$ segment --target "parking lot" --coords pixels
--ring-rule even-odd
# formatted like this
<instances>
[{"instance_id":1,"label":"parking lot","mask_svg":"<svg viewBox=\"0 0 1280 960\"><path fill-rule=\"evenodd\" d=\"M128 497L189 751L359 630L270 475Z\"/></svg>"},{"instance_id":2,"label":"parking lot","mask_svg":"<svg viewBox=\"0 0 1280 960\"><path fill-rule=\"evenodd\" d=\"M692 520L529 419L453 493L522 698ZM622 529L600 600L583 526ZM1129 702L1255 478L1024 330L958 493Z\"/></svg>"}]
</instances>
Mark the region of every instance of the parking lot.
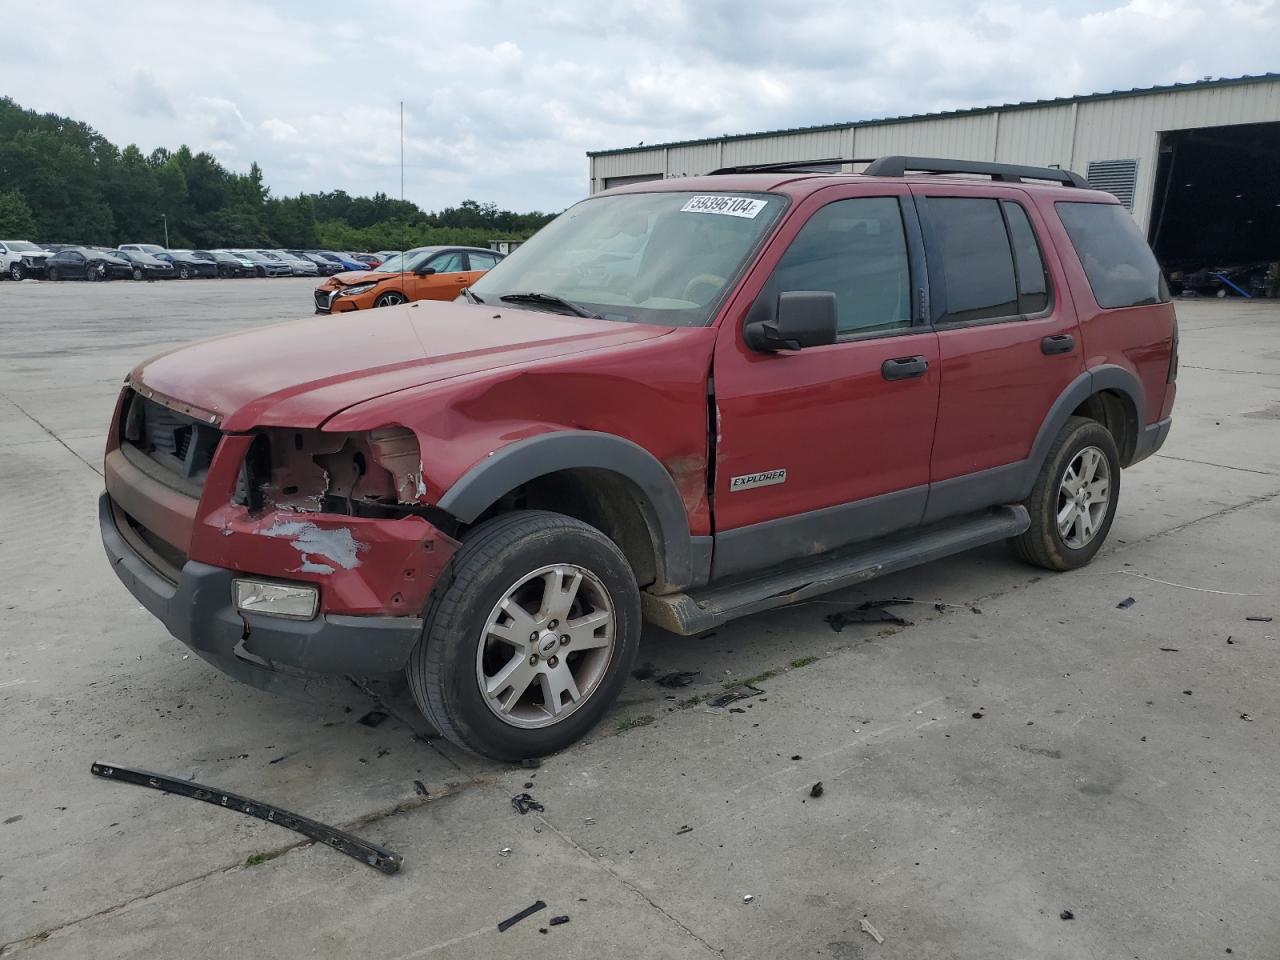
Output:
<instances>
[{"instance_id":1,"label":"parking lot","mask_svg":"<svg viewBox=\"0 0 1280 960\"><path fill-rule=\"evenodd\" d=\"M1055 576L1020 565L999 548L982 549L796 607L739 621L695 640L648 632L639 658L660 673L699 670L693 685L675 690L637 679L593 737L532 770L488 764L433 737L402 690L334 686L304 704L238 685L188 653L136 604L108 569L96 528L103 437L122 376L142 357L192 339L310 313L311 279L98 284L0 283L0 564L6 573L0 617L0 955L48 958L171 956L587 957L1077 958L1276 957L1280 848L1280 699L1280 305L1233 300L1180 302L1181 369L1172 435L1160 454L1126 473L1112 537L1090 568ZM404 855L403 871L389 878L277 827L203 804L91 777L98 759L191 778L345 827ZM823 618L865 600L895 597L929 601L893 608L914 623L831 626ZM720 709L695 701L749 678L765 693ZM496 924L540 899L547 908L500 934ZM509 798L527 789L546 809L518 816ZM381 701L392 715L377 727L356 722Z\"/></svg>"}]
</instances>

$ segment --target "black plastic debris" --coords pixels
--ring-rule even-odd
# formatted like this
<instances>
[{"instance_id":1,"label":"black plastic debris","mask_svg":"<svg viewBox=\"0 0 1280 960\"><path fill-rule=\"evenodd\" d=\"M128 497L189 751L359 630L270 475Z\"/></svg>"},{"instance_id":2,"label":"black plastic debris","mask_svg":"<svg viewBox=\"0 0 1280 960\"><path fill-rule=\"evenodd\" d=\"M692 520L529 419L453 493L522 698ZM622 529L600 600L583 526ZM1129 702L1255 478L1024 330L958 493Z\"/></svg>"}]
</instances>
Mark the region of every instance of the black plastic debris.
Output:
<instances>
[{"instance_id":1,"label":"black plastic debris","mask_svg":"<svg viewBox=\"0 0 1280 960\"><path fill-rule=\"evenodd\" d=\"M1248 712L1240 714L1240 719L1247 722L1252 722L1253 720L1252 716Z\"/></svg>"},{"instance_id":2,"label":"black plastic debris","mask_svg":"<svg viewBox=\"0 0 1280 960\"><path fill-rule=\"evenodd\" d=\"M1179 648L1165 647L1161 647L1158 649L1162 652L1179 652Z\"/></svg>"},{"instance_id":3,"label":"black plastic debris","mask_svg":"<svg viewBox=\"0 0 1280 960\"><path fill-rule=\"evenodd\" d=\"M1134 597L1131 596L1126 598L1117 604L1117 609L1127 609L1133 606L1136 602Z\"/></svg>"},{"instance_id":4,"label":"black plastic debris","mask_svg":"<svg viewBox=\"0 0 1280 960\"><path fill-rule=\"evenodd\" d=\"M681 835L692 831L694 829L688 825L684 825L676 832L676 836Z\"/></svg>"},{"instance_id":5,"label":"black plastic debris","mask_svg":"<svg viewBox=\"0 0 1280 960\"><path fill-rule=\"evenodd\" d=\"M528 781L523 784L523 788L526 790L531 790L534 786L533 781Z\"/></svg>"},{"instance_id":6,"label":"black plastic debris","mask_svg":"<svg viewBox=\"0 0 1280 960\"><path fill-rule=\"evenodd\" d=\"M632 673L633 678L640 681L645 681L654 677L657 673L657 668L651 663L645 663L633 670Z\"/></svg>"},{"instance_id":7,"label":"black plastic debris","mask_svg":"<svg viewBox=\"0 0 1280 960\"><path fill-rule=\"evenodd\" d=\"M730 713L745 714L745 709L738 707L730 707L729 710Z\"/></svg>"},{"instance_id":8,"label":"black plastic debris","mask_svg":"<svg viewBox=\"0 0 1280 960\"><path fill-rule=\"evenodd\" d=\"M1064 910L1060 913L1060 919L1065 921L1069 921L1074 919L1074 912L1068 909Z\"/></svg>"},{"instance_id":9,"label":"black plastic debris","mask_svg":"<svg viewBox=\"0 0 1280 960\"><path fill-rule=\"evenodd\" d=\"M429 796L429 792L424 783L420 780L415 779L413 782L416 794L424 797Z\"/></svg>"},{"instance_id":10,"label":"black plastic debris","mask_svg":"<svg viewBox=\"0 0 1280 960\"><path fill-rule=\"evenodd\" d=\"M498 924L498 932L504 932L524 919L546 908L546 903L542 900L537 900L535 903Z\"/></svg>"},{"instance_id":11,"label":"black plastic debris","mask_svg":"<svg viewBox=\"0 0 1280 960\"><path fill-rule=\"evenodd\" d=\"M983 719L985 715L981 712L973 712L971 716L974 719Z\"/></svg>"},{"instance_id":12,"label":"black plastic debris","mask_svg":"<svg viewBox=\"0 0 1280 960\"><path fill-rule=\"evenodd\" d=\"M861 623L889 623L902 626L911 626L912 622L887 609L889 606L912 602L909 598L872 601L867 601L852 609L831 614L824 618L835 632L841 632L846 625Z\"/></svg>"},{"instance_id":13,"label":"black plastic debris","mask_svg":"<svg viewBox=\"0 0 1280 960\"><path fill-rule=\"evenodd\" d=\"M372 728L378 727L388 718L389 714L381 710L375 709L368 712L356 721L360 724Z\"/></svg>"},{"instance_id":14,"label":"black plastic debris","mask_svg":"<svg viewBox=\"0 0 1280 960\"><path fill-rule=\"evenodd\" d=\"M530 810L535 810L539 812L544 812L544 806L533 798L529 793L525 792L512 797L511 802L513 807L519 814L523 815L527 814Z\"/></svg>"},{"instance_id":15,"label":"black plastic debris","mask_svg":"<svg viewBox=\"0 0 1280 960\"><path fill-rule=\"evenodd\" d=\"M1255 622L1263 622L1268 623L1274 621L1272 616L1253 615L1245 617L1246 621Z\"/></svg>"},{"instance_id":16,"label":"black plastic debris","mask_svg":"<svg viewBox=\"0 0 1280 960\"><path fill-rule=\"evenodd\" d=\"M803 760L802 755L796 754L797 755L792 755L790 759L793 761L798 761Z\"/></svg>"},{"instance_id":17,"label":"black plastic debris","mask_svg":"<svg viewBox=\"0 0 1280 960\"><path fill-rule=\"evenodd\" d=\"M825 792L823 783L819 781L810 787L809 796L813 798L820 798Z\"/></svg>"},{"instance_id":18,"label":"black plastic debris","mask_svg":"<svg viewBox=\"0 0 1280 960\"><path fill-rule=\"evenodd\" d=\"M751 685L742 685L708 700L707 705L711 707L722 707L734 702L763 694L766 691Z\"/></svg>"},{"instance_id":19,"label":"black plastic debris","mask_svg":"<svg viewBox=\"0 0 1280 960\"><path fill-rule=\"evenodd\" d=\"M570 917L566 915L553 916L549 921L549 926L559 926L570 922Z\"/></svg>"},{"instance_id":20,"label":"black plastic debris","mask_svg":"<svg viewBox=\"0 0 1280 960\"><path fill-rule=\"evenodd\" d=\"M677 688L689 686L693 683L699 672L697 671L679 671L668 673L658 678L654 681L657 685L668 688Z\"/></svg>"}]
</instances>

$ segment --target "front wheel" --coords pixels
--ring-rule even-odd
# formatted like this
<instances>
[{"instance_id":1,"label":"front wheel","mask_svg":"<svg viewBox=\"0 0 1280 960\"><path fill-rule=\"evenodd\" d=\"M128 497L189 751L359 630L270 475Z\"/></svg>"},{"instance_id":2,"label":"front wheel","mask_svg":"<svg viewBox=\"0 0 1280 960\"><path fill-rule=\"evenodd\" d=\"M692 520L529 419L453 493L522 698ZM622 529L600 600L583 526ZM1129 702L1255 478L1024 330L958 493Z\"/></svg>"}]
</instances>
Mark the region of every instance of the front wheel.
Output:
<instances>
[{"instance_id":1,"label":"front wheel","mask_svg":"<svg viewBox=\"0 0 1280 960\"><path fill-rule=\"evenodd\" d=\"M189 279L191 275L191 271L188 265L182 263L178 268L178 274L179 278L184 280Z\"/></svg>"},{"instance_id":2,"label":"front wheel","mask_svg":"<svg viewBox=\"0 0 1280 960\"><path fill-rule=\"evenodd\" d=\"M403 304L408 301L403 293L396 291L389 291L379 296L374 303L374 307L385 307Z\"/></svg>"},{"instance_id":3,"label":"front wheel","mask_svg":"<svg viewBox=\"0 0 1280 960\"><path fill-rule=\"evenodd\" d=\"M57 281L61 279L60 273L58 267L49 267L47 270L47 279L51 281Z\"/></svg>"},{"instance_id":4,"label":"front wheel","mask_svg":"<svg viewBox=\"0 0 1280 960\"><path fill-rule=\"evenodd\" d=\"M487 521L469 534L431 599L420 642L410 657L406 675L415 700L433 726L452 742L488 757L508 761L541 756L568 747L598 723L622 689L637 652L641 628L639 593L633 572L618 547L594 527L565 516L544 511L519 511Z\"/></svg>"},{"instance_id":5,"label":"front wheel","mask_svg":"<svg viewBox=\"0 0 1280 960\"><path fill-rule=\"evenodd\" d=\"M132 276L133 280L137 281L141 281L144 277L143 271L139 267L134 267L132 271Z\"/></svg>"},{"instance_id":6,"label":"front wheel","mask_svg":"<svg viewBox=\"0 0 1280 960\"><path fill-rule=\"evenodd\" d=\"M1110 432L1097 421L1073 416L1060 431L1050 449L1030 496L1024 503L1030 515L1031 525L1025 533L1009 541L1015 554L1024 561L1050 570L1063 571L1077 568L1091 561L1105 540L1115 516L1120 485L1120 462L1115 442Z\"/></svg>"},{"instance_id":7,"label":"front wheel","mask_svg":"<svg viewBox=\"0 0 1280 960\"><path fill-rule=\"evenodd\" d=\"M24 277L24 273L22 264L18 262L15 262L10 265L9 271L9 275L12 280L16 282L21 281Z\"/></svg>"}]
</instances>

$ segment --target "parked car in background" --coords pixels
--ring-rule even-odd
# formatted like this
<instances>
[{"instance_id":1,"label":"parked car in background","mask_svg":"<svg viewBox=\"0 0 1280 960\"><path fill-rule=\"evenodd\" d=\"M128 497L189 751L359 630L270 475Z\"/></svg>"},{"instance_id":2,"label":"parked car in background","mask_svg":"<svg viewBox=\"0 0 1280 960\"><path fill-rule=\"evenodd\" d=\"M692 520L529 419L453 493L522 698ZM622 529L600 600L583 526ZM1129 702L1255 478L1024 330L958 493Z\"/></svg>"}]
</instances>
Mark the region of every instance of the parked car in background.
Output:
<instances>
[{"instance_id":1,"label":"parked car in background","mask_svg":"<svg viewBox=\"0 0 1280 960\"><path fill-rule=\"evenodd\" d=\"M29 241L7 240L0 242L0 275L16 281L31 277L43 277L45 273L45 262L51 256L50 252Z\"/></svg>"},{"instance_id":2,"label":"parked car in background","mask_svg":"<svg viewBox=\"0 0 1280 960\"><path fill-rule=\"evenodd\" d=\"M46 259L46 274L48 280L103 280L132 277L133 267L129 261L111 253L82 246L69 246Z\"/></svg>"},{"instance_id":3,"label":"parked car in background","mask_svg":"<svg viewBox=\"0 0 1280 960\"><path fill-rule=\"evenodd\" d=\"M298 256L283 250L273 249L260 251L268 256L273 257L289 265L294 275L315 277L320 273L317 265L309 259Z\"/></svg>"},{"instance_id":4,"label":"parked car in background","mask_svg":"<svg viewBox=\"0 0 1280 960\"><path fill-rule=\"evenodd\" d=\"M314 291L316 313L332 313L396 305L417 300L452 300L500 260L500 255L482 248L433 246L415 249L390 259L376 269L338 274L321 283Z\"/></svg>"},{"instance_id":5,"label":"parked car in background","mask_svg":"<svg viewBox=\"0 0 1280 960\"><path fill-rule=\"evenodd\" d=\"M122 244L117 248L123 251L133 251L148 254L154 256L165 252L165 248L156 244L134 243Z\"/></svg>"},{"instance_id":6,"label":"parked car in background","mask_svg":"<svg viewBox=\"0 0 1280 960\"><path fill-rule=\"evenodd\" d=\"M269 257L258 251L242 249L231 251L235 255L243 257L252 263L255 275L259 277L269 277L292 276L294 272L289 265L278 259Z\"/></svg>"},{"instance_id":7,"label":"parked car in background","mask_svg":"<svg viewBox=\"0 0 1280 960\"><path fill-rule=\"evenodd\" d=\"M353 259L365 264L368 268L373 269L380 265L384 260L372 254L351 252L347 255Z\"/></svg>"},{"instance_id":8,"label":"parked car in background","mask_svg":"<svg viewBox=\"0 0 1280 960\"><path fill-rule=\"evenodd\" d=\"M187 279L199 277L216 278L218 274L216 262L197 255L192 250L172 249L155 254L161 259L167 260L172 263L180 279Z\"/></svg>"},{"instance_id":9,"label":"parked car in background","mask_svg":"<svg viewBox=\"0 0 1280 960\"><path fill-rule=\"evenodd\" d=\"M176 271L172 263L152 255L135 250L118 249L111 252L116 256L131 263L133 280L173 279L176 275Z\"/></svg>"},{"instance_id":10,"label":"parked car in background","mask_svg":"<svg viewBox=\"0 0 1280 960\"><path fill-rule=\"evenodd\" d=\"M311 251L326 259L339 264L346 270L365 270L369 269L368 265L361 261L355 260L348 255L342 254L332 251Z\"/></svg>"},{"instance_id":11,"label":"parked car in background","mask_svg":"<svg viewBox=\"0 0 1280 960\"><path fill-rule=\"evenodd\" d=\"M384 262L393 256L396 256L403 252L399 250L385 250L381 251L377 251L374 255L380 259L380 261Z\"/></svg>"},{"instance_id":12,"label":"parked car in background","mask_svg":"<svg viewBox=\"0 0 1280 960\"><path fill-rule=\"evenodd\" d=\"M310 261L316 264L319 276L330 276L343 271L345 269L340 263L326 259L317 254L299 250L287 251L294 255Z\"/></svg>"},{"instance_id":13,"label":"parked car in background","mask_svg":"<svg viewBox=\"0 0 1280 960\"><path fill-rule=\"evenodd\" d=\"M219 277L226 278L251 277L255 275L254 264L245 257L224 250L213 250L209 252L217 265Z\"/></svg>"}]
</instances>

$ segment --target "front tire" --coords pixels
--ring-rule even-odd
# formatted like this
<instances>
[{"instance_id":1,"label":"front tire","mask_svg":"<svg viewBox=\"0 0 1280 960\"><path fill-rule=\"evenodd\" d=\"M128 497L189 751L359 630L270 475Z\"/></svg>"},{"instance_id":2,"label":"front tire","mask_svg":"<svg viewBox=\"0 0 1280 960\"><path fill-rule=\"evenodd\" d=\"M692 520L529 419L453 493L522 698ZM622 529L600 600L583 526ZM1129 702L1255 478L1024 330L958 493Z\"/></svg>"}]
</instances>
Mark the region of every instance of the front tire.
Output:
<instances>
[{"instance_id":1,"label":"front tire","mask_svg":"<svg viewBox=\"0 0 1280 960\"><path fill-rule=\"evenodd\" d=\"M1024 503L1030 515L1031 525L1025 533L1009 541L1015 555L1028 563L1054 571L1072 570L1089 563L1105 541L1115 516L1120 486L1120 462L1114 438L1102 424L1087 418L1071 417L1052 444L1030 496Z\"/></svg>"},{"instance_id":2,"label":"front tire","mask_svg":"<svg viewBox=\"0 0 1280 960\"><path fill-rule=\"evenodd\" d=\"M13 281L18 282L24 278L24 273L22 265L18 262L15 262L10 265L9 272L9 276Z\"/></svg>"},{"instance_id":3,"label":"front tire","mask_svg":"<svg viewBox=\"0 0 1280 960\"><path fill-rule=\"evenodd\" d=\"M407 302L407 298L403 293L396 291L388 291L377 298L374 303L374 307L385 307L403 304Z\"/></svg>"},{"instance_id":4,"label":"front tire","mask_svg":"<svg viewBox=\"0 0 1280 960\"><path fill-rule=\"evenodd\" d=\"M639 593L632 570L618 547L598 530L568 516L542 511L519 511L492 519L469 533L431 598L421 639L405 670L414 698L431 724L453 743L497 760L514 761L553 753L577 741L598 723L621 691L636 656L641 630Z\"/></svg>"},{"instance_id":5,"label":"front tire","mask_svg":"<svg viewBox=\"0 0 1280 960\"><path fill-rule=\"evenodd\" d=\"M185 280L191 278L191 271L188 265L182 263L178 268L178 274L179 278Z\"/></svg>"},{"instance_id":6,"label":"front tire","mask_svg":"<svg viewBox=\"0 0 1280 960\"><path fill-rule=\"evenodd\" d=\"M132 271L132 276L133 280L137 281L141 281L144 277L143 271L139 267L134 267Z\"/></svg>"},{"instance_id":7,"label":"front tire","mask_svg":"<svg viewBox=\"0 0 1280 960\"><path fill-rule=\"evenodd\" d=\"M47 270L47 279L51 281L57 281L61 279L59 271L57 267L49 267Z\"/></svg>"}]
</instances>

